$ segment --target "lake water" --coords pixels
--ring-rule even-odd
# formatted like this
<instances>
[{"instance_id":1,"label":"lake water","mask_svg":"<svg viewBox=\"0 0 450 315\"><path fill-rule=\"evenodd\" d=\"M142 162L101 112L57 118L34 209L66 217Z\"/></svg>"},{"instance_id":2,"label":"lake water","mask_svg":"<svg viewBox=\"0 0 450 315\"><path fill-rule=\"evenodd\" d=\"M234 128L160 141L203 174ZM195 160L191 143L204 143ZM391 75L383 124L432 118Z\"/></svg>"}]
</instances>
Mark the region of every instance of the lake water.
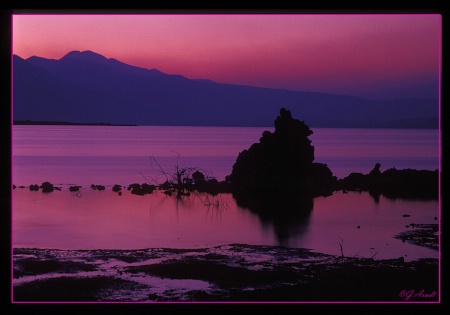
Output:
<instances>
[{"instance_id":1,"label":"lake water","mask_svg":"<svg viewBox=\"0 0 450 315\"><path fill-rule=\"evenodd\" d=\"M236 158L240 152L259 140L264 130L274 131L272 128L201 127L97 126L13 126L13 180L16 185L27 185L44 181L56 183L84 185L97 184L127 184L155 180L160 181L164 179L160 169L149 157L154 157L164 171L170 174L177 163L183 167L197 167L220 181L230 174ZM438 169L439 157L439 139L437 130L373 129L318 129L309 137L315 149L315 162L326 163L337 178L343 178L353 172L369 173L376 163L381 163L382 170L394 167L398 169L409 168L433 170Z\"/></svg>"},{"instance_id":2,"label":"lake water","mask_svg":"<svg viewBox=\"0 0 450 315\"><path fill-rule=\"evenodd\" d=\"M207 175L222 180L229 174L238 154L260 138L263 131L270 128L201 127L99 126L13 126L13 184L27 186L48 181L64 189L47 194L21 189L13 190L13 246L70 249L118 248L133 249L152 247L196 248L233 243L302 247L325 253L339 255L341 243L346 255L363 257L416 259L422 257L438 257L438 252L394 239L394 235L409 229L411 223L435 223L440 214L440 203L436 201L420 201L392 200L381 197L377 203L366 193L338 193L326 198L315 198L313 210L308 216L283 220L269 220L238 206L231 194L221 194L214 197L198 193L178 200L158 192L144 196L131 195L126 189L121 197L109 189L114 184L126 186L135 182L164 182L166 173L172 173L175 166L200 168ZM353 172L368 173L376 163L380 163L382 171L392 167L434 170L439 168L439 136L436 130L352 129L318 129L310 137L315 148L315 162L325 163L339 179ZM91 184L107 185L106 191L95 191L89 188ZM68 191L68 185L80 185L84 187L76 194ZM212 200L217 206L208 205Z\"/></svg>"}]
</instances>

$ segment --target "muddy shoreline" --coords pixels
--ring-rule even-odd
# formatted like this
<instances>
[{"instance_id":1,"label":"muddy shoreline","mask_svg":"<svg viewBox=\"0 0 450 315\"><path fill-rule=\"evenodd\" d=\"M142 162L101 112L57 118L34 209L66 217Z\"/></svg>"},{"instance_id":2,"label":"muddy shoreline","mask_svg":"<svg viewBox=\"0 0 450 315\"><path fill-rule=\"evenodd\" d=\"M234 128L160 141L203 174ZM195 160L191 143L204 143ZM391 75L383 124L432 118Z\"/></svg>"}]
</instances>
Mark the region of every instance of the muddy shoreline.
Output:
<instances>
[{"instance_id":1,"label":"muddy shoreline","mask_svg":"<svg viewBox=\"0 0 450 315\"><path fill-rule=\"evenodd\" d=\"M179 249L157 248L137 250L68 250L17 248L13 249L13 302L135 302L139 303L194 302L382 302L412 302L435 303L440 300L439 283L439 259L422 259L406 263L402 258L382 260L367 258L334 256L318 253L305 249L237 244L232 244L200 249ZM417 234L421 234L421 229L416 229Z\"/></svg>"}]
</instances>

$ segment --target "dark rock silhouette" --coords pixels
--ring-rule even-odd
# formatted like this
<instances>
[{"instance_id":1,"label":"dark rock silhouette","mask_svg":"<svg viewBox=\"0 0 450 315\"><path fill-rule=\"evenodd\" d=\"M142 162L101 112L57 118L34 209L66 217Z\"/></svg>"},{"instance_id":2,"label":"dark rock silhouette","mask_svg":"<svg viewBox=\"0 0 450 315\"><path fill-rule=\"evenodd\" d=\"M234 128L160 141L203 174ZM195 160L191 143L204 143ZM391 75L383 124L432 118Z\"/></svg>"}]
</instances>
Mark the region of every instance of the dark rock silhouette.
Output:
<instances>
[{"instance_id":1,"label":"dark rock silhouette","mask_svg":"<svg viewBox=\"0 0 450 315\"><path fill-rule=\"evenodd\" d=\"M69 191L74 192L76 192L80 190L81 186L70 186L69 189Z\"/></svg>"},{"instance_id":2,"label":"dark rock silhouette","mask_svg":"<svg viewBox=\"0 0 450 315\"><path fill-rule=\"evenodd\" d=\"M92 184L91 187L93 190L98 190L100 191L105 190L105 186L103 185L96 185Z\"/></svg>"},{"instance_id":3,"label":"dark rock silhouette","mask_svg":"<svg viewBox=\"0 0 450 315\"><path fill-rule=\"evenodd\" d=\"M337 180L326 164L314 163L314 149L308 137L313 133L305 123L297 119L293 119L290 111L282 108L275 122L275 132L264 131L259 143L255 143L247 150L242 151L239 155L228 179L230 183L232 192L236 200L244 206L254 204L259 200L264 204L269 204L274 200L282 200L294 205L297 201L319 196L330 195L334 190Z\"/></svg>"},{"instance_id":4,"label":"dark rock silhouette","mask_svg":"<svg viewBox=\"0 0 450 315\"><path fill-rule=\"evenodd\" d=\"M373 177L380 175L381 173L380 169L381 165L380 163L376 163L376 164L369 174L370 175Z\"/></svg>"},{"instance_id":5,"label":"dark rock silhouette","mask_svg":"<svg viewBox=\"0 0 450 315\"><path fill-rule=\"evenodd\" d=\"M204 174L197 170L192 174L192 178L190 182L185 184L185 189L189 191L195 191L208 193L212 195L216 195L219 193L223 193L230 192L229 184L225 181L220 182L214 178L206 178Z\"/></svg>"},{"instance_id":6,"label":"dark rock silhouette","mask_svg":"<svg viewBox=\"0 0 450 315\"><path fill-rule=\"evenodd\" d=\"M122 188L120 185L116 184L115 184L112 189L112 191L116 192L120 192Z\"/></svg>"},{"instance_id":7,"label":"dark rock silhouette","mask_svg":"<svg viewBox=\"0 0 450 315\"><path fill-rule=\"evenodd\" d=\"M56 188L49 182L43 182L41 186L42 190L42 192L46 193L51 192Z\"/></svg>"},{"instance_id":8,"label":"dark rock silhouette","mask_svg":"<svg viewBox=\"0 0 450 315\"><path fill-rule=\"evenodd\" d=\"M338 189L349 191L368 191L375 201L379 200L380 194L390 199L402 198L403 199L416 199L429 200L438 199L439 189L439 171L407 169L399 170L392 168L383 172L379 171L381 166L378 162L369 174L356 173L352 173L343 179L338 181Z\"/></svg>"},{"instance_id":9,"label":"dark rock silhouette","mask_svg":"<svg viewBox=\"0 0 450 315\"><path fill-rule=\"evenodd\" d=\"M156 188L156 186L145 183L141 184L135 183L130 185L129 185L127 189L130 190L132 194L141 195L151 194Z\"/></svg>"}]
</instances>

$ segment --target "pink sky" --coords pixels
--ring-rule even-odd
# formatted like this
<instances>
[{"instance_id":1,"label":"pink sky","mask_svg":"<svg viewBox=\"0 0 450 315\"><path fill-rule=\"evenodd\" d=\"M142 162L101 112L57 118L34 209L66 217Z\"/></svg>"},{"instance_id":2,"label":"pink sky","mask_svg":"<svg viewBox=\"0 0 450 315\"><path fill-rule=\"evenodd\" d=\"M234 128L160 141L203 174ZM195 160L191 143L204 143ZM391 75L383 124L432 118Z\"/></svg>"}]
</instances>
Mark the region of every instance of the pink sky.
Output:
<instances>
[{"instance_id":1,"label":"pink sky","mask_svg":"<svg viewBox=\"0 0 450 315\"><path fill-rule=\"evenodd\" d=\"M401 97L438 97L441 39L441 16L425 14L411 15L260 15L256 14L248 15L168 15L13 15L13 53L25 58L35 55L46 58L59 59L72 50L90 50L125 63L149 69L155 68L169 74L180 74L193 79L199 78L210 79L216 82L360 96L371 99L381 99Z\"/></svg>"}]
</instances>

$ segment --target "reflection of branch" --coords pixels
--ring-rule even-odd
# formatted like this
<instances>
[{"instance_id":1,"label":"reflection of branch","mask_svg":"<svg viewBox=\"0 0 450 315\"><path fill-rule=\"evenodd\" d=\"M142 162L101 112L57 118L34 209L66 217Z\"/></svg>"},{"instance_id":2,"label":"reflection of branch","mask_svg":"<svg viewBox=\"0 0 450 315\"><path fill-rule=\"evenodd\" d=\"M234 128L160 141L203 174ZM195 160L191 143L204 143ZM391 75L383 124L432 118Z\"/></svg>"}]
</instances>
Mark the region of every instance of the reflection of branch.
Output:
<instances>
[{"instance_id":1,"label":"reflection of branch","mask_svg":"<svg viewBox=\"0 0 450 315\"><path fill-rule=\"evenodd\" d=\"M341 241L339 242L338 243L338 244L340 248L341 253L341 257L346 257L344 256L343 245L343 239L340 237L339 237Z\"/></svg>"},{"instance_id":2,"label":"reflection of branch","mask_svg":"<svg viewBox=\"0 0 450 315\"><path fill-rule=\"evenodd\" d=\"M211 201L209 199L208 195L204 204L208 208L212 206L218 208L228 208L229 204L229 200L221 197L218 197L214 196Z\"/></svg>"}]
</instances>

